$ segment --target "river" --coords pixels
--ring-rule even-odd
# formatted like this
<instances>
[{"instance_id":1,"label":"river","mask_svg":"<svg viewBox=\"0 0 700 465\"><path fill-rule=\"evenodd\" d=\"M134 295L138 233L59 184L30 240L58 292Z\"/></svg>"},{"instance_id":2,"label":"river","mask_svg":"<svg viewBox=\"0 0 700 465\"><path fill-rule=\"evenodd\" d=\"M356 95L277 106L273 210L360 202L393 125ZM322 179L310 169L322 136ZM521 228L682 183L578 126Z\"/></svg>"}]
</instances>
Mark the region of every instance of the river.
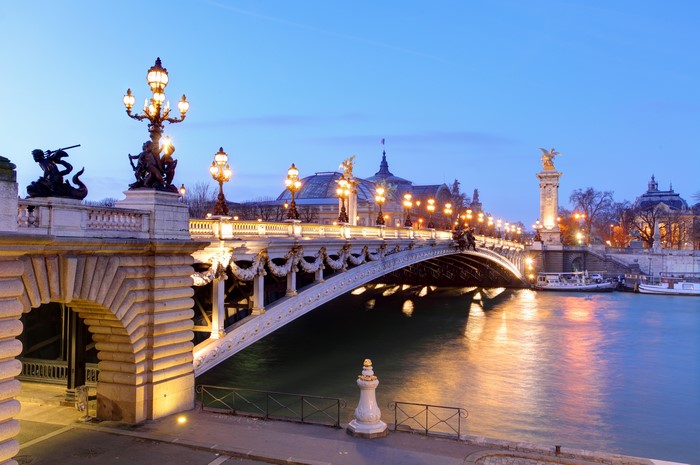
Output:
<instances>
[{"instance_id":1,"label":"river","mask_svg":"<svg viewBox=\"0 0 700 465\"><path fill-rule=\"evenodd\" d=\"M371 358L380 383L376 396L382 409L392 400L463 407L470 413L463 427L464 434L569 447L700 464L700 298L642 295L629 293L567 294L523 290L463 295L442 290L424 295L414 288L396 291L396 287L384 287L341 297L317 309L248 348L197 379L201 383L346 398L345 421L350 420L360 394L355 382L364 358Z\"/></svg>"}]
</instances>

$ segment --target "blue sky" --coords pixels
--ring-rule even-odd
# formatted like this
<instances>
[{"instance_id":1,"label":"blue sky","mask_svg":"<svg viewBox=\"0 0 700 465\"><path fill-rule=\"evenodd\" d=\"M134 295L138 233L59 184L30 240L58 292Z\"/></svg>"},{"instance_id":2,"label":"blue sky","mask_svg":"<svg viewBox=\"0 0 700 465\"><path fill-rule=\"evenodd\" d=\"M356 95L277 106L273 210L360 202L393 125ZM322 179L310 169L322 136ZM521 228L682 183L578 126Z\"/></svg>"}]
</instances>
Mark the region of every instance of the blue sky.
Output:
<instances>
[{"instance_id":1,"label":"blue sky","mask_svg":"<svg viewBox=\"0 0 700 465\"><path fill-rule=\"evenodd\" d=\"M90 199L120 197L134 177L126 155L138 153L147 136L146 124L127 118L120 100L129 86L135 94L137 109L150 94L144 75L158 56L171 75L166 94L173 107L183 92L192 104L185 123L165 126L175 145L179 162L175 183L212 182L207 169L220 145L229 155L234 178L224 187L228 200L239 201L280 194L287 168L294 161L302 176L336 169L343 159L356 154L355 173L362 177L372 176L379 168L383 137L391 172L419 184L450 183L457 177L468 194L476 187L487 210L498 217L531 225L538 216L539 147L555 148L563 154L554 163L562 173L559 202L565 206L573 189L590 187L614 191L615 200L632 200L644 191L652 173L665 190L670 185L689 201L700 188L700 3L693 1L409 1L226 1L114 2L5 0L0 7L0 35L3 68L0 78L4 107L0 153L17 164L21 196L26 195L26 185L41 174L31 157L30 150L82 144L68 159L77 169L84 166Z\"/></svg>"}]
</instances>

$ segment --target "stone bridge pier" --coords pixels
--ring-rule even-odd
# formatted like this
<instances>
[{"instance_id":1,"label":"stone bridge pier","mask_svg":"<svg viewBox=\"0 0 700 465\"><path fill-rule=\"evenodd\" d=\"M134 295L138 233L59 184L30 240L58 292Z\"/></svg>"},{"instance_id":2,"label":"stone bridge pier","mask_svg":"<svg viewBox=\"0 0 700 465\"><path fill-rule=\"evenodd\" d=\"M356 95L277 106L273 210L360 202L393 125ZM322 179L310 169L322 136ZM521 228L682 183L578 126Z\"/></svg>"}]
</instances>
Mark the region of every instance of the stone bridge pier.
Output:
<instances>
[{"instance_id":1,"label":"stone bridge pier","mask_svg":"<svg viewBox=\"0 0 700 465\"><path fill-rule=\"evenodd\" d=\"M89 207L76 200L52 198L19 200L14 168L7 160L0 158L0 464L17 464L12 458L20 449L15 437L19 432L19 422L15 419L21 408L16 398L22 388L16 377L22 372L22 363L17 358L23 350L19 337L23 333L22 315L50 302L62 303L83 320L94 342L98 357L97 416L101 419L135 423L190 409L194 407L192 254L199 246L189 237L187 206L178 202L177 194L137 191L129 191L119 208Z\"/></svg>"}]
</instances>

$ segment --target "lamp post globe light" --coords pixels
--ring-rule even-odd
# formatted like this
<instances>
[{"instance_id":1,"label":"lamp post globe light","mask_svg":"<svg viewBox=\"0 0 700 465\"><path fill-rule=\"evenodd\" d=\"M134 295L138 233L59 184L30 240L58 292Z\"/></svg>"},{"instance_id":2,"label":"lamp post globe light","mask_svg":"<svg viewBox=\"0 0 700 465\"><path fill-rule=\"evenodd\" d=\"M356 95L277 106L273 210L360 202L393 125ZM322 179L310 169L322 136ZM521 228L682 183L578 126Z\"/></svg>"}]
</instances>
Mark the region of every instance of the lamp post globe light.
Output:
<instances>
[{"instance_id":1,"label":"lamp post globe light","mask_svg":"<svg viewBox=\"0 0 700 465\"><path fill-rule=\"evenodd\" d=\"M215 155L211 166L209 169L210 173L215 181L219 182L219 191L217 203L215 205L213 215L224 216L228 216L229 212L223 190L223 183L228 182L233 172L228 164L228 155L224 152L221 146L219 150Z\"/></svg>"},{"instance_id":2,"label":"lamp post globe light","mask_svg":"<svg viewBox=\"0 0 700 465\"><path fill-rule=\"evenodd\" d=\"M451 220L452 212L452 204L450 203L446 203L444 207L443 213L447 220L447 224L446 229L448 230L452 229L452 218Z\"/></svg>"},{"instance_id":3,"label":"lamp post globe light","mask_svg":"<svg viewBox=\"0 0 700 465\"><path fill-rule=\"evenodd\" d=\"M290 191L291 195L291 204L290 202L287 215L287 219L292 220L299 220L299 214L296 207L295 197L295 193L299 191L301 187L301 182L298 177L299 173L293 162L291 166L288 170L287 177L285 180L286 189Z\"/></svg>"},{"instance_id":4,"label":"lamp post globe light","mask_svg":"<svg viewBox=\"0 0 700 465\"><path fill-rule=\"evenodd\" d=\"M478 234L483 234L484 212L479 212L478 215Z\"/></svg>"},{"instance_id":5,"label":"lamp post globe light","mask_svg":"<svg viewBox=\"0 0 700 465\"><path fill-rule=\"evenodd\" d=\"M410 227L412 226L412 222L410 216L410 210L412 206L413 205L411 200L412 198L411 194L408 191L405 195L404 193L404 198L403 205L406 211L406 215L404 225L406 227Z\"/></svg>"},{"instance_id":6,"label":"lamp post globe light","mask_svg":"<svg viewBox=\"0 0 700 465\"><path fill-rule=\"evenodd\" d=\"M376 225L382 226L385 225L385 221L384 216L382 210L382 206L386 200L385 196L386 190L384 186L378 185L375 190L375 200L379 207L379 211L376 220Z\"/></svg>"},{"instance_id":7,"label":"lamp post globe light","mask_svg":"<svg viewBox=\"0 0 700 465\"><path fill-rule=\"evenodd\" d=\"M472 214L472 210L467 208L465 217L466 219L466 225L467 229L471 228L471 222L473 217Z\"/></svg>"},{"instance_id":8,"label":"lamp post globe light","mask_svg":"<svg viewBox=\"0 0 700 465\"><path fill-rule=\"evenodd\" d=\"M144 150L140 156L130 156L131 160L138 158L138 166L132 164L138 181L130 188L145 187L153 187L168 191L177 192L177 186L172 184L176 162L169 157L175 149L170 146L170 152L161 158L160 154L164 149L160 143L165 122L172 123L178 123L184 121L189 105L184 94L178 104L180 117L170 117L170 104L166 99L164 90L170 80L166 69L162 67L161 60L157 58L154 65L147 71L147 79L152 95L150 99L146 99L143 108L143 114L131 113L136 99L129 88L122 100L128 116L138 121L147 120L150 137L150 143L144 144Z\"/></svg>"},{"instance_id":9,"label":"lamp post globe light","mask_svg":"<svg viewBox=\"0 0 700 465\"><path fill-rule=\"evenodd\" d=\"M502 220L500 219L498 219L496 223L497 227L497 235L496 237L500 239L502 236L501 237Z\"/></svg>"},{"instance_id":10,"label":"lamp post globe light","mask_svg":"<svg viewBox=\"0 0 700 465\"><path fill-rule=\"evenodd\" d=\"M336 189L336 193L341 201L341 208L339 213L338 222L340 224L344 224L349 222L347 211L345 205L345 201L350 195L350 184L342 174L341 177L338 181L338 188Z\"/></svg>"},{"instance_id":11,"label":"lamp post globe light","mask_svg":"<svg viewBox=\"0 0 700 465\"><path fill-rule=\"evenodd\" d=\"M427 228L432 229L436 228L435 227L433 223L433 216L435 209L435 200L431 198L430 197L427 201L428 203L427 207L426 207L429 213L429 221L427 225Z\"/></svg>"}]
</instances>

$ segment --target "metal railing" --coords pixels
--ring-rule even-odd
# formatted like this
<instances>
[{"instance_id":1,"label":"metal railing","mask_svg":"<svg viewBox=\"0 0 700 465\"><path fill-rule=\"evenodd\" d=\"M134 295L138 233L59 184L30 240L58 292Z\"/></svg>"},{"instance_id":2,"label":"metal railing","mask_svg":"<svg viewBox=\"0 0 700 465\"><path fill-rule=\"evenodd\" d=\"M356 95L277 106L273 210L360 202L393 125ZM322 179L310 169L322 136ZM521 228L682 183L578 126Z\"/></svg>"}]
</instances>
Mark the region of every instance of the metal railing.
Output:
<instances>
[{"instance_id":1,"label":"metal railing","mask_svg":"<svg viewBox=\"0 0 700 465\"><path fill-rule=\"evenodd\" d=\"M389 403L389 408L393 410L394 414L393 430L400 430L421 432L426 435L435 435L459 438L461 434L461 427L462 419L468 418L468 413L466 409L455 407L393 401Z\"/></svg>"},{"instance_id":2,"label":"metal railing","mask_svg":"<svg viewBox=\"0 0 700 465\"><path fill-rule=\"evenodd\" d=\"M20 358L22 365L21 373L17 377L19 380L32 381L50 384L66 385L68 377L68 365L67 361L38 359L28 358ZM86 364L85 384L89 386L95 386L97 383L99 372L96 364Z\"/></svg>"},{"instance_id":3,"label":"metal railing","mask_svg":"<svg viewBox=\"0 0 700 465\"><path fill-rule=\"evenodd\" d=\"M345 401L341 399L306 395L275 392L207 385L198 385L196 390L199 395L202 410L231 413L235 415L259 417L260 418L329 426L340 427L340 410L345 407Z\"/></svg>"}]
</instances>

